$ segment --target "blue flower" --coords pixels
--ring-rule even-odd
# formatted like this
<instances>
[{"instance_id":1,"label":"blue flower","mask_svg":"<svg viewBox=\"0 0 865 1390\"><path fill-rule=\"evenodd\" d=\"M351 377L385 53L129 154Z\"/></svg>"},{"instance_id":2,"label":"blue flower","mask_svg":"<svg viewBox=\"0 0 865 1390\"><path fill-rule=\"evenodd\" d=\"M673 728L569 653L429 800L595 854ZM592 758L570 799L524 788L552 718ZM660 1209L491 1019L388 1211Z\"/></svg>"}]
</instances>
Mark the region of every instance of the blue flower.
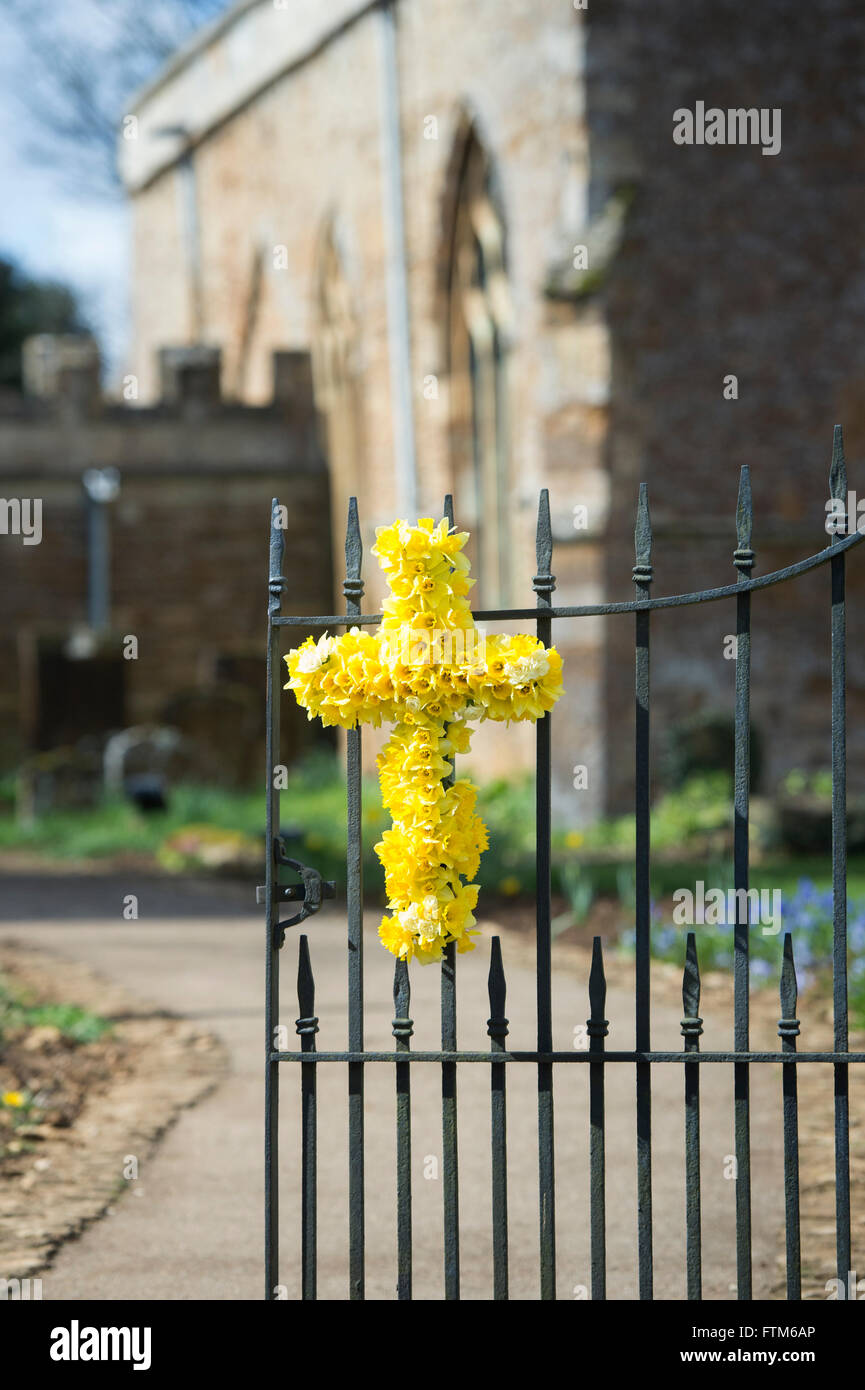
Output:
<instances>
[{"instance_id":1,"label":"blue flower","mask_svg":"<svg viewBox=\"0 0 865 1390\"><path fill-rule=\"evenodd\" d=\"M656 946L659 951L666 951L680 942L680 933L673 927L666 927L655 934L655 942Z\"/></svg>"}]
</instances>

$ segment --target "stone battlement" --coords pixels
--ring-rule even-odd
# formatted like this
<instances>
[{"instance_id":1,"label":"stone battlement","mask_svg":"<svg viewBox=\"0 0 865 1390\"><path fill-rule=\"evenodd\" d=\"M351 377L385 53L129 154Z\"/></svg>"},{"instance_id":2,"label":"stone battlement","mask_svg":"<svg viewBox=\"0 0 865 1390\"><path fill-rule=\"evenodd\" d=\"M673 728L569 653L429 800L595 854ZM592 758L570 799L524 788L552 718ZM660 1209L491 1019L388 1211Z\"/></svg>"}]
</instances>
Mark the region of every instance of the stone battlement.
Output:
<instances>
[{"instance_id":1,"label":"stone battlement","mask_svg":"<svg viewBox=\"0 0 865 1390\"><path fill-rule=\"evenodd\" d=\"M274 398L266 405L246 406L222 397L218 348L165 348L160 354L162 397L152 406L112 400L100 390L99 355L91 339L39 337L25 345L25 393L0 398L0 497L27 500L40 511L40 540L32 544L10 526L0 538L7 620L0 638L0 767L13 768L26 756L77 745L133 724L161 724L175 702L217 697L224 682L245 691L254 715L246 760L232 771L236 781L260 776L263 755L264 627L271 499L276 495L287 508L285 573L288 581L286 604L307 612L332 611L328 470L319 444L308 354L274 352ZM80 660L73 638L91 623L96 552L104 573L98 660ZM304 731L287 716L285 758L303 745ZM112 482L110 493L100 498L87 484L98 469ZM104 503L99 543L92 532L94 497Z\"/></svg>"}]
</instances>

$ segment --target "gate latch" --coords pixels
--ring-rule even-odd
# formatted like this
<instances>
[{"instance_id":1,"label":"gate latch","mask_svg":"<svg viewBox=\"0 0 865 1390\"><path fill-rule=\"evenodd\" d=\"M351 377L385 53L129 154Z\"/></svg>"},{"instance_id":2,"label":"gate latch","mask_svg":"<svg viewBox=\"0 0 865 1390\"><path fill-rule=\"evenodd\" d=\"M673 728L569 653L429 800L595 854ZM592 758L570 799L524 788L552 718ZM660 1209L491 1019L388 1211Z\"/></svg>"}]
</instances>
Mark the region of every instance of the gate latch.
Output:
<instances>
[{"instance_id":1,"label":"gate latch","mask_svg":"<svg viewBox=\"0 0 865 1390\"><path fill-rule=\"evenodd\" d=\"M291 868L299 875L301 882L296 884L274 884L274 895L276 902L290 901L302 903L300 912L286 920L275 924L275 930L278 934L277 947L283 947L285 929L298 924L320 910L323 899L334 899L336 887L334 882L322 880L321 875L316 869L286 855L283 837L277 836L274 840L273 852L276 865ZM266 884L256 887L256 902L262 904L266 897Z\"/></svg>"}]
</instances>

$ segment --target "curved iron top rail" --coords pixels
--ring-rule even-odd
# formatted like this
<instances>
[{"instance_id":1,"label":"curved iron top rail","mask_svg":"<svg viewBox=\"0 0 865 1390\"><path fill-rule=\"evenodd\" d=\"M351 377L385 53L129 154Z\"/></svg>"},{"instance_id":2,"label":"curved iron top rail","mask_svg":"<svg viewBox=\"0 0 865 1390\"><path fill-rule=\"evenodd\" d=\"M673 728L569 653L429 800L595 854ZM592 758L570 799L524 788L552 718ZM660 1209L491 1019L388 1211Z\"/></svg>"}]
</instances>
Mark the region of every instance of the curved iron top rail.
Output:
<instances>
[{"instance_id":1,"label":"curved iron top rail","mask_svg":"<svg viewBox=\"0 0 865 1390\"><path fill-rule=\"evenodd\" d=\"M747 578L716 588L675 595L600 604L550 607L544 609L544 617L557 618L600 616L685 606L697 603L710 602L773 586L819 567L865 540L865 533L857 532L829 544L821 551L803 560L764 576ZM343 614L316 617L313 626L333 626L378 625L382 619L382 614ZM476 620L518 620L533 621L537 619L537 607L490 610L475 610L473 615ZM310 617L303 615L285 615L272 619L275 626L297 627L310 626Z\"/></svg>"}]
</instances>

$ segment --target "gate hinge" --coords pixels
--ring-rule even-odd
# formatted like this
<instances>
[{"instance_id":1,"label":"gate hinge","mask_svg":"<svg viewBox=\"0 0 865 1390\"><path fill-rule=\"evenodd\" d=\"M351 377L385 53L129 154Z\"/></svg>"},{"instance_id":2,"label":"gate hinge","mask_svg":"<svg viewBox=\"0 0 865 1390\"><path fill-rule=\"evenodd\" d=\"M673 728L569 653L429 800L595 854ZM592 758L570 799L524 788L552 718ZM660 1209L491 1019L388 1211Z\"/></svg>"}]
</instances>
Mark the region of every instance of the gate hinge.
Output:
<instances>
[{"instance_id":1,"label":"gate hinge","mask_svg":"<svg viewBox=\"0 0 865 1390\"><path fill-rule=\"evenodd\" d=\"M324 881L316 869L286 855L284 842L281 836L276 836L273 845L273 857L276 865L291 868L300 876L301 882L297 884L274 884L274 897L277 904L284 901L301 902L301 912L286 920L274 924L277 948L283 947L285 929L297 924L319 911L323 900L335 898L336 884L331 881ZM256 903L261 904L266 901L266 884L256 887Z\"/></svg>"}]
</instances>

